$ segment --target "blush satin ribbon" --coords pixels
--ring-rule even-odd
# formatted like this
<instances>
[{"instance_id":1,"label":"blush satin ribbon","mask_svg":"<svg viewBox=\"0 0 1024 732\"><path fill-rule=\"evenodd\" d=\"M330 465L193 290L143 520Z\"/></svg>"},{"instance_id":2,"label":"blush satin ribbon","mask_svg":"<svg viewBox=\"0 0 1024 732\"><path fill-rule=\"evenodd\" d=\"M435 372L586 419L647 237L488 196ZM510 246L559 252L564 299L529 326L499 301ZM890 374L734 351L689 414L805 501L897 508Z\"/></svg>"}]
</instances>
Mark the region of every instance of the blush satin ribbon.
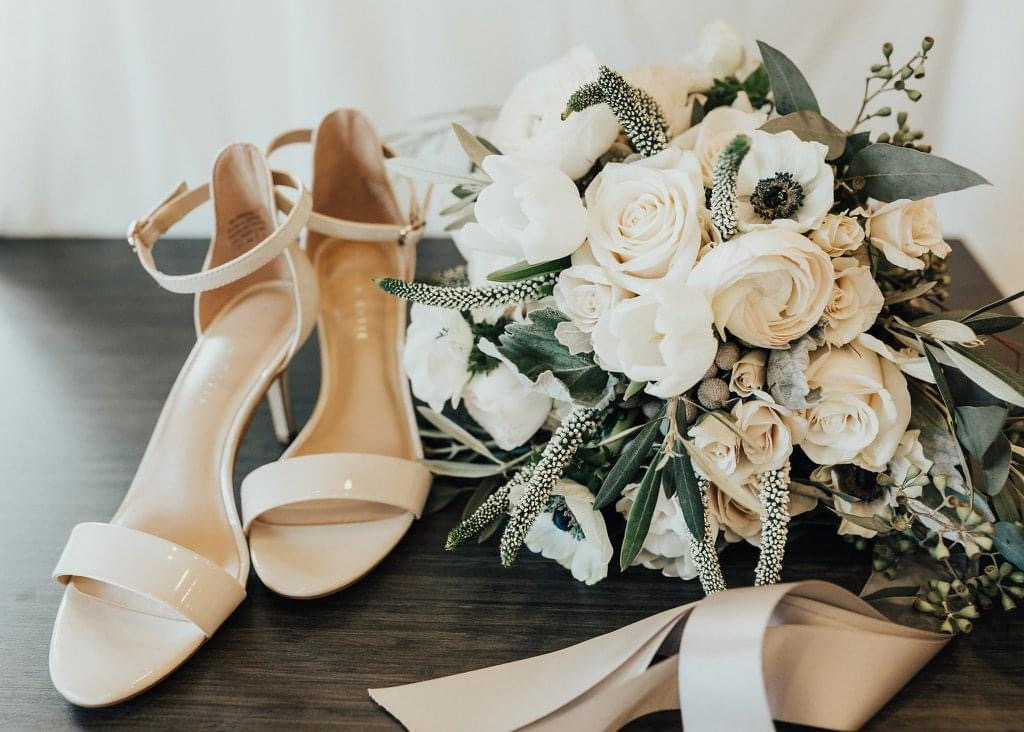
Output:
<instances>
[{"instance_id":1,"label":"blush satin ribbon","mask_svg":"<svg viewBox=\"0 0 1024 732\"><path fill-rule=\"evenodd\" d=\"M369 690L370 696L412 732L463 730L614 730L647 713L679 708L686 732L733 730L751 732L773 729L772 719L829 729L858 729L883 706L946 644L948 636L891 623L860 598L834 584L818 581L728 590L656 615L560 651L484 669L408 685ZM658 653L669 657L651 664Z\"/></svg>"}]
</instances>

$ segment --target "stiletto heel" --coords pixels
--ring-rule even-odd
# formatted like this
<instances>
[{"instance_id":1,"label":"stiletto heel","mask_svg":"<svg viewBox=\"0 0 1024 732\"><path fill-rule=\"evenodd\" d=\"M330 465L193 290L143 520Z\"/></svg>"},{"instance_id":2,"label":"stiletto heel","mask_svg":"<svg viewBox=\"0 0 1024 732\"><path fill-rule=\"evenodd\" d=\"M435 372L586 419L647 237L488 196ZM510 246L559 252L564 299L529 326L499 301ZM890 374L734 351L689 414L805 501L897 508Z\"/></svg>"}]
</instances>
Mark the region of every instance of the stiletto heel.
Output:
<instances>
[{"instance_id":1,"label":"stiletto heel","mask_svg":"<svg viewBox=\"0 0 1024 732\"><path fill-rule=\"evenodd\" d=\"M287 375L287 371L282 371L270 384L266 396L275 437L283 445L287 446L295 437L294 421Z\"/></svg>"}]
</instances>

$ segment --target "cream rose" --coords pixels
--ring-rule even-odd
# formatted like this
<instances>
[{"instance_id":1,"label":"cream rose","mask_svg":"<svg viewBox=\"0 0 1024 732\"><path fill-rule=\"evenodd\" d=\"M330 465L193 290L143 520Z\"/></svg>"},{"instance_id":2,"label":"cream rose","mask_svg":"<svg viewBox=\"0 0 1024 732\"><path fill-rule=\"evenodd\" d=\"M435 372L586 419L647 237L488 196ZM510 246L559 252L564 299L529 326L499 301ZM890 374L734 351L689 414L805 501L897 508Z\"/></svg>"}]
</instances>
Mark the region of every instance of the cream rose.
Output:
<instances>
[{"instance_id":1,"label":"cream rose","mask_svg":"<svg viewBox=\"0 0 1024 732\"><path fill-rule=\"evenodd\" d=\"M818 228L833 205L834 189L834 176L832 168L826 161L827 147L819 143L802 141L792 132L787 130L776 134L760 131L749 132L751 145L738 170L736 186L738 224L741 231L750 231L767 227L781 227L803 232Z\"/></svg>"},{"instance_id":2,"label":"cream rose","mask_svg":"<svg viewBox=\"0 0 1024 732\"><path fill-rule=\"evenodd\" d=\"M833 270L830 258L807 238L787 229L772 228L758 230L738 237L706 254L693 270L687 283L711 294L715 323L721 333L727 330L751 345L775 349L787 347L790 342L802 336L818 323L832 295Z\"/></svg>"},{"instance_id":3,"label":"cream rose","mask_svg":"<svg viewBox=\"0 0 1024 732\"><path fill-rule=\"evenodd\" d=\"M823 334L826 342L831 345L838 346L847 344L869 329L874 323L884 303L884 297L868 266L862 265L853 257L841 257L833 260L835 278L832 297L825 310L825 325Z\"/></svg>"},{"instance_id":4,"label":"cream rose","mask_svg":"<svg viewBox=\"0 0 1024 732\"><path fill-rule=\"evenodd\" d=\"M856 218L841 214L827 214L820 227L809 234L810 238L832 257L840 257L854 252L863 245L866 233Z\"/></svg>"},{"instance_id":5,"label":"cream rose","mask_svg":"<svg viewBox=\"0 0 1024 732\"><path fill-rule=\"evenodd\" d=\"M535 159L549 162L574 179L582 177L614 142L621 128L613 112L604 104L595 105L562 121L561 116L569 96L580 87L597 79L599 64L593 52L583 47L576 47L555 61L530 73L517 83L502 107L490 133L491 141L505 153L524 153Z\"/></svg>"},{"instance_id":6,"label":"cream rose","mask_svg":"<svg viewBox=\"0 0 1024 732\"><path fill-rule=\"evenodd\" d=\"M761 507L759 497L758 474L752 474L740 485L740 496L731 496L714 484L710 484L708 493L710 518L718 522L727 541L736 542L743 540L756 546L760 544L761 532ZM789 512L792 517L810 510L816 505L816 499L791 491Z\"/></svg>"},{"instance_id":7,"label":"cream rose","mask_svg":"<svg viewBox=\"0 0 1024 732\"><path fill-rule=\"evenodd\" d=\"M593 331L601 317L611 308L623 299L624 291L612 282L593 256L588 245L584 245L572 255L572 265L560 273L553 292L556 304L559 310L570 317L573 323L581 332L588 333Z\"/></svg>"},{"instance_id":8,"label":"cream rose","mask_svg":"<svg viewBox=\"0 0 1024 732\"><path fill-rule=\"evenodd\" d=\"M831 465L851 462L873 472L882 471L893 456L910 420L910 398L905 377L894 364L856 341L841 348L818 348L811 356L806 375L810 389L821 389L818 401L804 412L808 425L808 430L800 445L809 458L820 465Z\"/></svg>"},{"instance_id":9,"label":"cream rose","mask_svg":"<svg viewBox=\"0 0 1024 732\"><path fill-rule=\"evenodd\" d=\"M689 434L693 439L694 446L703 452L711 463L719 470L726 475L731 475L736 471L739 460L739 448L740 442L739 435L719 418L711 414L707 414L702 417L700 421L689 429Z\"/></svg>"},{"instance_id":10,"label":"cream rose","mask_svg":"<svg viewBox=\"0 0 1024 732\"><path fill-rule=\"evenodd\" d=\"M741 457L738 473L743 476L781 469L787 462L793 450L793 445L801 440L806 432L807 426L803 417L778 404L758 398L738 402L731 411L737 428L744 436L741 446Z\"/></svg>"},{"instance_id":11,"label":"cream rose","mask_svg":"<svg viewBox=\"0 0 1024 732\"><path fill-rule=\"evenodd\" d=\"M681 394L699 381L714 361L718 342L713 333L712 312L705 293L682 284L666 282L650 293L623 300L603 315L592 334L593 347L602 367L608 370L623 373L633 381L648 382L644 392L663 399Z\"/></svg>"},{"instance_id":12,"label":"cream rose","mask_svg":"<svg viewBox=\"0 0 1024 732\"><path fill-rule=\"evenodd\" d=\"M585 239L587 214L574 183L568 176L556 169L522 156L510 155L490 155L483 160L482 168L494 181L479 194L474 210L477 222L466 224L462 238L464 244L472 248L535 263L557 259L569 255L579 247Z\"/></svg>"},{"instance_id":13,"label":"cream rose","mask_svg":"<svg viewBox=\"0 0 1024 732\"><path fill-rule=\"evenodd\" d=\"M943 239L942 229L931 199L915 201L902 199L889 203L880 205L871 212L867 220L866 232L872 245L881 251L890 263L908 270L919 270L924 268L923 255L930 254L944 259L952 250Z\"/></svg>"},{"instance_id":14,"label":"cream rose","mask_svg":"<svg viewBox=\"0 0 1024 732\"><path fill-rule=\"evenodd\" d=\"M748 133L760 127L767 119L767 115L759 112L750 112L728 107L719 107L710 111L700 123L672 140L671 145L684 150L692 150L700 163L702 180L705 187L711 187L713 183L713 169L718 155L737 134Z\"/></svg>"},{"instance_id":15,"label":"cream rose","mask_svg":"<svg viewBox=\"0 0 1024 732\"><path fill-rule=\"evenodd\" d=\"M427 403L435 412L441 412L446 401L451 400L454 406L458 406L464 388L470 378L468 363L473 344L473 335L469 325L460 312L416 303L411 307L409 324L402 359L404 368L409 378L413 395Z\"/></svg>"},{"instance_id":16,"label":"cream rose","mask_svg":"<svg viewBox=\"0 0 1024 732\"><path fill-rule=\"evenodd\" d=\"M587 232L592 253L614 283L634 293L645 292L665 278L683 281L696 261L701 245L700 209L704 207L704 191L697 162L693 155L674 148L668 148L657 155L631 163L609 163L588 187L586 192Z\"/></svg>"},{"instance_id":17,"label":"cream rose","mask_svg":"<svg viewBox=\"0 0 1024 732\"><path fill-rule=\"evenodd\" d=\"M753 349L743 354L732 367L729 384L729 390L741 397L748 397L756 391L762 390L765 385L766 375L767 353L760 349Z\"/></svg>"}]
</instances>

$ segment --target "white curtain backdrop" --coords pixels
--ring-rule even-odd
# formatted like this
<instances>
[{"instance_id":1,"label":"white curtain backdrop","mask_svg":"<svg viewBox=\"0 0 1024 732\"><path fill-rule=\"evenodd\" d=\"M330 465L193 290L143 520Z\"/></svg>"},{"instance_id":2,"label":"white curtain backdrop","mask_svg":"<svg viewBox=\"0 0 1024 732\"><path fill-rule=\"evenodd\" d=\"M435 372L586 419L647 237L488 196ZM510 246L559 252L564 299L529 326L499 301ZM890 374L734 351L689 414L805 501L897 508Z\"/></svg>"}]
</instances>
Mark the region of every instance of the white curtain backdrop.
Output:
<instances>
[{"instance_id":1,"label":"white curtain backdrop","mask_svg":"<svg viewBox=\"0 0 1024 732\"><path fill-rule=\"evenodd\" d=\"M122 235L129 220L145 212L180 179L201 182L216 151L226 143L244 139L261 145L279 129L312 124L323 112L338 106L357 106L372 114L383 133L401 130L417 117L473 105L497 105L521 74L582 43L613 67L680 60L701 25L721 16L751 40L760 38L785 51L806 73L826 115L845 128L856 114L866 68L878 60L881 42L892 40L898 57L911 54L926 33L937 39L918 105L892 94L893 108L910 108L912 125L925 128L936 152L981 172L995 184L938 199L947 234L964 237L1004 293L1024 285L1024 257L1018 256L1017 225L1024 187L1024 100L1019 71L1024 65L1024 2L868 0L824 3L819 0L561 0L375 0L149 0L0 0L0 235ZM198 215L175 231L185 235L203 235L209 222Z\"/></svg>"}]
</instances>

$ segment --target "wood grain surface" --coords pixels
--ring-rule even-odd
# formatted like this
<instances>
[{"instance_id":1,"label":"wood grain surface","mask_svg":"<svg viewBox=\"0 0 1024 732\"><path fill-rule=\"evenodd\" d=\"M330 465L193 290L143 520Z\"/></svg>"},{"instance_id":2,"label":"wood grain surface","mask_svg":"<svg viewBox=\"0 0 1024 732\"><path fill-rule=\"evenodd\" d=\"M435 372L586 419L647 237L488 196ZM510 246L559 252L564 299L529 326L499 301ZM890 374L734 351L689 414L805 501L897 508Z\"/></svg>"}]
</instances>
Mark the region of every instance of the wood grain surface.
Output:
<instances>
[{"instance_id":1,"label":"wood grain surface","mask_svg":"<svg viewBox=\"0 0 1024 732\"><path fill-rule=\"evenodd\" d=\"M160 291L141 270L125 242L105 240L0 240L0 579L0 729L128 728L133 729L216 729L318 727L394 730L399 725L369 699L366 688L423 680L558 649L701 596L697 584L664 578L652 571L633 569L588 589L555 564L526 553L512 570L501 569L494 543L445 554L442 539L458 517L456 506L418 522L395 552L367 579L340 594L308 603L273 596L252 576L247 600L200 651L176 673L140 697L111 709L81 710L66 703L50 685L47 669L49 635L61 591L48 577L72 526L83 521L106 521L122 499L169 387L192 344L191 299ZM1024 613L988 612L969 636L957 638L870 724L873 729L1003 730L1024 728ZM783 579L825 578L856 591L866 577L869 558L826 530L814 530L791 545ZM261 407L243 444L236 469L236 480L279 455L265 407ZM315 341L301 351L291 371L297 417L306 418L317 393L319 373ZM957 247L955 301L973 306L994 299L996 291L961 247ZM172 241L161 247L161 262L176 272L199 264L203 243ZM747 546L734 546L722 557L731 584L750 583L756 556ZM456 261L451 244L428 241L421 245L421 270L433 270ZM671 729L678 726L678 714L663 713L635 722L632 729Z\"/></svg>"}]
</instances>

